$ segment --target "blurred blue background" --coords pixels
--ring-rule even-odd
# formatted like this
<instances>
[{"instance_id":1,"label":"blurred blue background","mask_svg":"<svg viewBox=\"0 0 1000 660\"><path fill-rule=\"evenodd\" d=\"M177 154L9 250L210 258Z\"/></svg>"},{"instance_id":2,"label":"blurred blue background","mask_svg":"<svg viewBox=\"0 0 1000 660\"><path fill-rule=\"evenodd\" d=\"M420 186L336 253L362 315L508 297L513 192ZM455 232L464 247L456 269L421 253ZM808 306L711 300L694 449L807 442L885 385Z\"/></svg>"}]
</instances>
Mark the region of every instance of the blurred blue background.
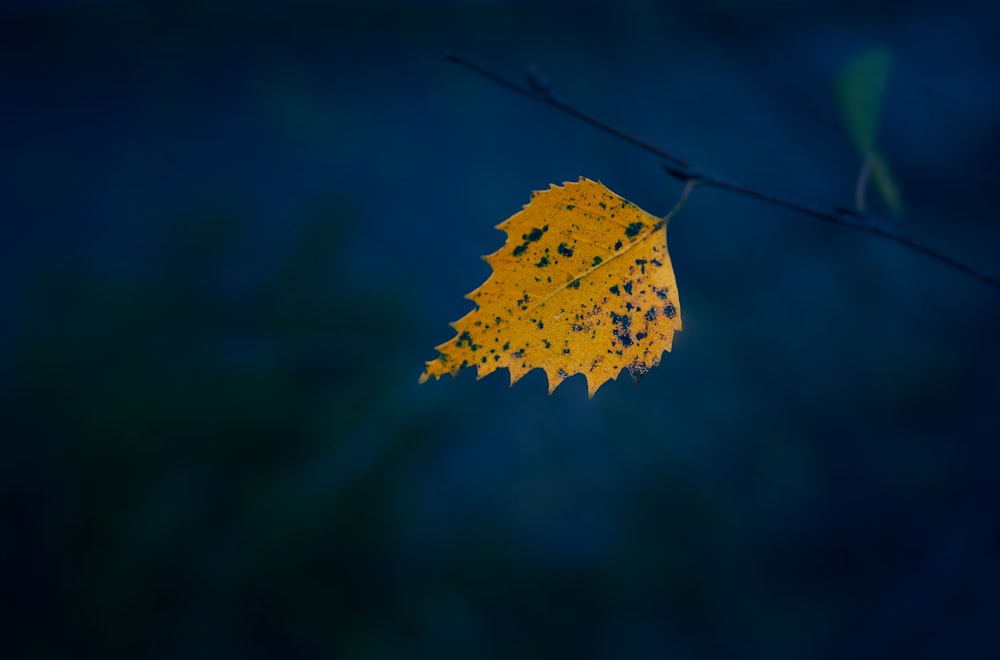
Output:
<instances>
[{"instance_id":1,"label":"blurred blue background","mask_svg":"<svg viewBox=\"0 0 1000 660\"><path fill-rule=\"evenodd\" d=\"M473 372L419 386L417 378L490 270L479 258L503 244L495 226L546 186L587 175L653 213L666 213L681 191L655 158L440 60L450 51L517 78L532 63L573 103L713 171L815 203L850 206L860 160L838 115L833 82L847 61L872 46L888 46L893 56L880 140L910 210L899 228L995 274L1000 270L996 190L1000 177L1000 13L995 2L818 2L514 3L123 2L21 2L0 9L0 566L0 655L10 658L136 657L163 658L994 658L1000 633L1000 450L1000 293L898 246L715 190L698 190L669 231L685 322L671 354L637 386L621 377L588 401L583 377L574 376L549 397L541 370L509 389L505 371L476 382Z\"/></svg>"}]
</instances>

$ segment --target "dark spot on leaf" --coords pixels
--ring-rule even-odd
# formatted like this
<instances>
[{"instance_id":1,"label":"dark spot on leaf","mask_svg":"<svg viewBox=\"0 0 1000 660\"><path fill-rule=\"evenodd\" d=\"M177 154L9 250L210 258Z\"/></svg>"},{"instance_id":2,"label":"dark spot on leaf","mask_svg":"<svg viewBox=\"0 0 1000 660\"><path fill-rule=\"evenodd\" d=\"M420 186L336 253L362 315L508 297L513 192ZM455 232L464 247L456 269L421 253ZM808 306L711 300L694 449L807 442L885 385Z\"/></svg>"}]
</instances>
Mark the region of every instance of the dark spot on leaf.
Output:
<instances>
[{"instance_id":1,"label":"dark spot on leaf","mask_svg":"<svg viewBox=\"0 0 1000 660\"><path fill-rule=\"evenodd\" d=\"M572 211L575 207L575 205L571 204L567 204L565 208L567 209L565 210Z\"/></svg>"},{"instance_id":2,"label":"dark spot on leaf","mask_svg":"<svg viewBox=\"0 0 1000 660\"><path fill-rule=\"evenodd\" d=\"M502 319L500 316L496 316L495 318L495 322L498 324L501 323Z\"/></svg>"},{"instance_id":3,"label":"dark spot on leaf","mask_svg":"<svg viewBox=\"0 0 1000 660\"><path fill-rule=\"evenodd\" d=\"M619 287L617 284L609 288L610 292L615 295L620 295L620 292Z\"/></svg>"},{"instance_id":4,"label":"dark spot on leaf","mask_svg":"<svg viewBox=\"0 0 1000 660\"><path fill-rule=\"evenodd\" d=\"M647 333L641 332L637 332L635 336L635 337L637 341L641 341L643 339L647 336Z\"/></svg>"},{"instance_id":5,"label":"dark spot on leaf","mask_svg":"<svg viewBox=\"0 0 1000 660\"><path fill-rule=\"evenodd\" d=\"M548 266L550 262L548 256L542 256L539 262L534 265L539 268Z\"/></svg>"},{"instance_id":6,"label":"dark spot on leaf","mask_svg":"<svg viewBox=\"0 0 1000 660\"><path fill-rule=\"evenodd\" d=\"M494 358L495 361L499 361L500 360L500 356L499 355L495 355Z\"/></svg>"},{"instance_id":7,"label":"dark spot on leaf","mask_svg":"<svg viewBox=\"0 0 1000 660\"><path fill-rule=\"evenodd\" d=\"M676 310L674 306L669 302L664 308L664 313L668 319L674 319L676 315Z\"/></svg>"},{"instance_id":8,"label":"dark spot on leaf","mask_svg":"<svg viewBox=\"0 0 1000 660\"><path fill-rule=\"evenodd\" d=\"M628 238L632 238L639 234L639 232L643 229L644 225L642 222L637 221L630 224L626 229L625 234Z\"/></svg>"},{"instance_id":9,"label":"dark spot on leaf","mask_svg":"<svg viewBox=\"0 0 1000 660\"><path fill-rule=\"evenodd\" d=\"M631 295L632 293L632 289L633 283L634 282L630 281L623 286L623 287L627 294Z\"/></svg>"},{"instance_id":10,"label":"dark spot on leaf","mask_svg":"<svg viewBox=\"0 0 1000 660\"><path fill-rule=\"evenodd\" d=\"M592 266L596 266L600 264L602 262L602 258L599 256L595 256L593 261Z\"/></svg>"},{"instance_id":11,"label":"dark spot on leaf","mask_svg":"<svg viewBox=\"0 0 1000 660\"><path fill-rule=\"evenodd\" d=\"M626 309L627 311L631 311L633 310L633 306L631 302L626 302Z\"/></svg>"},{"instance_id":12,"label":"dark spot on leaf","mask_svg":"<svg viewBox=\"0 0 1000 660\"><path fill-rule=\"evenodd\" d=\"M621 248L623 244L621 240L618 240L615 244L614 248L616 251L620 249Z\"/></svg>"},{"instance_id":13,"label":"dark spot on leaf","mask_svg":"<svg viewBox=\"0 0 1000 660\"><path fill-rule=\"evenodd\" d=\"M524 347L513 353L513 357L517 358L521 358L524 357L525 352Z\"/></svg>"},{"instance_id":14,"label":"dark spot on leaf","mask_svg":"<svg viewBox=\"0 0 1000 660\"><path fill-rule=\"evenodd\" d=\"M509 350L510 342L508 341L506 342L505 342L503 346L503 350L505 351Z\"/></svg>"},{"instance_id":15,"label":"dark spot on leaf","mask_svg":"<svg viewBox=\"0 0 1000 660\"><path fill-rule=\"evenodd\" d=\"M648 321L654 321L657 316L657 312L655 307L649 309L645 315L645 319Z\"/></svg>"},{"instance_id":16,"label":"dark spot on leaf","mask_svg":"<svg viewBox=\"0 0 1000 660\"><path fill-rule=\"evenodd\" d=\"M539 240L542 236L548 229L548 225L544 225L542 229L533 228L531 232L527 234L522 235L522 239L528 242L534 242Z\"/></svg>"},{"instance_id":17,"label":"dark spot on leaf","mask_svg":"<svg viewBox=\"0 0 1000 660\"><path fill-rule=\"evenodd\" d=\"M512 253L514 257L519 257L527 250L528 244L524 243L515 247Z\"/></svg>"},{"instance_id":18,"label":"dark spot on leaf","mask_svg":"<svg viewBox=\"0 0 1000 660\"><path fill-rule=\"evenodd\" d=\"M557 370L557 374L560 379L564 379L568 377L568 374L562 369Z\"/></svg>"},{"instance_id":19,"label":"dark spot on leaf","mask_svg":"<svg viewBox=\"0 0 1000 660\"><path fill-rule=\"evenodd\" d=\"M537 326L540 330L544 328L543 322L540 319L537 323Z\"/></svg>"},{"instance_id":20,"label":"dark spot on leaf","mask_svg":"<svg viewBox=\"0 0 1000 660\"><path fill-rule=\"evenodd\" d=\"M630 346L633 342L630 330L630 315L619 315L613 312L609 312L614 326L613 332L616 338L620 341L622 345L626 347Z\"/></svg>"},{"instance_id":21,"label":"dark spot on leaf","mask_svg":"<svg viewBox=\"0 0 1000 660\"><path fill-rule=\"evenodd\" d=\"M473 343L472 337L468 331L462 331L459 336L457 340L456 345L460 347L465 342L472 351L476 351L480 346Z\"/></svg>"},{"instance_id":22,"label":"dark spot on leaf","mask_svg":"<svg viewBox=\"0 0 1000 660\"><path fill-rule=\"evenodd\" d=\"M605 209L607 208L605 202L602 201L597 204L603 209Z\"/></svg>"},{"instance_id":23,"label":"dark spot on leaf","mask_svg":"<svg viewBox=\"0 0 1000 660\"><path fill-rule=\"evenodd\" d=\"M487 362L487 356L484 355L481 359L482 364Z\"/></svg>"},{"instance_id":24,"label":"dark spot on leaf","mask_svg":"<svg viewBox=\"0 0 1000 660\"><path fill-rule=\"evenodd\" d=\"M547 349L551 348L551 344L548 340L544 339L543 338L543 343L545 348Z\"/></svg>"},{"instance_id":25,"label":"dark spot on leaf","mask_svg":"<svg viewBox=\"0 0 1000 660\"><path fill-rule=\"evenodd\" d=\"M567 286L574 289L579 289L580 285L580 280L578 279L574 279L574 280L570 282Z\"/></svg>"},{"instance_id":26,"label":"dark spot on leaf","mask_svg":"<svg viewBox=\"0 0 1000 660\"><path fill-rule=\"evenodd\" d=\"M662 264L659 260L655 259L652 259L651 262L654 265L658 267L662 266Z\"/></svg>"},{"instance_id":27,"label":"dark spot on leaf","mask_svg":"<svg viewBox=\"0 0 1000 660\"><path fill-rule=\"evenodd\" d=\"M572 330L576 332L579 332L584 330L583 326L578 324L576 324L572 326Z\"/></svg>"},{"instance_id":28,"label":"dark spot on leaf","mask_svg":"<svg viewBox=\"0 0 1000 660\"><path fill-rule=\"evenodd\" d=\"M557 250L562 256L569 257L573 256L573 250L566 245L565 241L558 246Z\"/></svg>"},{"instance_id":29,"label":"dark spot on leaf","mask_svg":"<svg viewBox=\"0 0 1000 660\"><path fill-rule=\"evenodd\" d=\"M570 349L568 348L564 348L562 351L562 353L566 355L570 354Z\"/></svg>"},{"instance_id":30,"label":"dark spot on leaf","mask_svg":"<svg viewBox=\"0 0 1000 660\"><path fill-rule=\"evenodd\" d=\"M668 298L668 287L658 288L654 287L654 291L659 298L664 300Z\"/></svg>"},{"instance_id":31,"label":"dark spot on leaf","mask_svg":"<svg viewBox=\"0 0 1000 660\"><path fill-rule=\"evenodd\" d=\"M636 259L635 261L636 265L639 265L641 269L642 274L645 274L645 265L647 261L643 259Z\"/></svg>"}]
</instances>

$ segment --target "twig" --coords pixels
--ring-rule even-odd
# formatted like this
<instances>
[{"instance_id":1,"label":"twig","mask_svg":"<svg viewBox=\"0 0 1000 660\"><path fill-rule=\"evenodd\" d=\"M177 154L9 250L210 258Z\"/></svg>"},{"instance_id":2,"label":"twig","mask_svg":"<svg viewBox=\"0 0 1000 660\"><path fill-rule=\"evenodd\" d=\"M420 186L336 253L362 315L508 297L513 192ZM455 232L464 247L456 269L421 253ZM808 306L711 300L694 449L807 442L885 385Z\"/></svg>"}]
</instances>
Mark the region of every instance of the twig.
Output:
<instances>
[{"instance_id":1,"label":"twig","mask_svg":"<svg viewBox=\"0 0 1000 660\"><path fill-rule=\"evenodd\" d=\"M793 200L756 189L736 181L695 169L685 160L582 111L565 101L555 93L549 83L534 69L528 70L529 86L525 87L467 60L454 55L446 55L444 60L460 65L518 94L553 107L588 124L623 140L666 161L662 166L668 174L685 183L685 201L694 184L724 189L777 206L792 210L811 217L872 234L911 249L955 270L978 280L995 289L1000 290L1000 279L899 232L891 226L876 222L874 217L861 211L819 206Z\"/></svg>"},{"instance_id":2,"label":"twig","mask_svg":"<svg viewBox=\"0 0 1000 660\"><path fill-rule=\"evenodd\" d=\"M535 100L548 104L589 124L666 160L679 167L690 167L687 162L673 154L651 144L582 111L567 103L556 96L547 82L535 71L529 69L529 80L530 88L520 86L472 62L453 55L445 55L445 60L467 68L484 77L514 92Z\"/></svg>"}]
</instances>

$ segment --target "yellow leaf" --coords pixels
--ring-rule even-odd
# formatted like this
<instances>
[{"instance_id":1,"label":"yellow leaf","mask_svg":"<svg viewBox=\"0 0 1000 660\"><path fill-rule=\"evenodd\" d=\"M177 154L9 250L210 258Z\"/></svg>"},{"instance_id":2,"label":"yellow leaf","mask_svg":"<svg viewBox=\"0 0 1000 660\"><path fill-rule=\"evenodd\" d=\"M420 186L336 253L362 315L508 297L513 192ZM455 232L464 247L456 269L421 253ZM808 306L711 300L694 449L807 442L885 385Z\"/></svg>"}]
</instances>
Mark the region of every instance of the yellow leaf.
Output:
<instances>
[{"instance_id":1,"label":"yellow leaf","mask_svg":"<svg viewBox=\"0 0 1000 660\"><path fill-rule=\"evenodd\" d=\"M660 361L663 351L671 349L674 332L681 330L680 308L674 275L666 244L666 220L652 216L599 183L581 177L579 181L533 193L530 204L496 227L508 234L504 247L485 258L494 271L484 284L466 296L478 307L451 326L458 332L455 338L436 347L440 357L428 362L419 382L449 373L454 375L465 366L476 366L478 379L504 366L510 370L511 386L531 369L542 368L547 374L550 394L566 378L582 372L587 379L589 397L624 368L637 380Z\"/></svg>"}]
</instances>

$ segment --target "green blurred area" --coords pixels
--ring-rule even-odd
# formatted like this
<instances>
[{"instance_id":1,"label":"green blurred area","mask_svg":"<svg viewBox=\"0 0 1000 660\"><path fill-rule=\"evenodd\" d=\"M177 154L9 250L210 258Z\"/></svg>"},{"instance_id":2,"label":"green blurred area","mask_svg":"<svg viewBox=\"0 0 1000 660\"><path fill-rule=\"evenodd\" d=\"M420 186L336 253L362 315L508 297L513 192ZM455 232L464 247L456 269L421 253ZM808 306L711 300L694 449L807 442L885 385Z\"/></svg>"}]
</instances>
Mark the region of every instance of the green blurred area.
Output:
<instances>
[{"instance_id":1,"label":"green blurred area","mask_svg":"<svg viewBox=\"0 0 1000 660\"><path fill-rule=\"evenodd\" d=\"M240 219L224 213L180 215L165 223L153 276L102 278L70 266L38 272L32 279L36 304L17 346L13 395L6 404L1 469L7 494L5 559L27 588L11 592L35 602L42 617L5 635L12 658L97 655L156 656L165 636L180 627L196 637L171 641L175 653L186 656L185 642L216 657L268 656L288 648L329 648L366 633L356 627L372 614L371 594L379 591L378 544L382 502L394 492L392 470L348 469L370 449L360 443L382 442L371 462L400 461L422 446L412 441L426 412L396 410L411 421L400 433L382 437L364 433L365 422L384 413L397 387L391 334L398 316L408 316L405 299L391 306L342 286L345 215L329 210L318 214L297 246L242 296L226 292L226 268L243 260L234 239ZM318 473L317 465L333 451L337 468ZM24 617L23 605L10 603L15 621ZM292 619L302 631L286 629Z\"/></svg>"},{"instance_id":2,"label":"green blurred area","mask_svg":"<svg viewBox=\"0 0 1000 660\"><path fill-rule=\"evenodd\" d=\"M878 47L856 56L845 65L837 81L838 98L849 134L858 152L863 154L871 151L875 148L882 115L885 91L890 69L890 53L888 47Z\"/></svg>"},{"instance_id":3,"label":"green blurred area","mask_svg":"<svg viewBox=\"0 0 1000 660\"><path fill-rule=\"evenodd\" d=\"M890 50L886 47L877 47L856 56L845 65L838 78L836 86L840 110L849 135L857 151L864 161L861 176L872 180L882 200L894 216L898 217L904 213L904 206L899 187L884 156L877 147L879 125L883 120L883 106L890 69ZM858 202L864 203L864 187L860 191L861 197Z\"/></svg>"}]
</instances>

